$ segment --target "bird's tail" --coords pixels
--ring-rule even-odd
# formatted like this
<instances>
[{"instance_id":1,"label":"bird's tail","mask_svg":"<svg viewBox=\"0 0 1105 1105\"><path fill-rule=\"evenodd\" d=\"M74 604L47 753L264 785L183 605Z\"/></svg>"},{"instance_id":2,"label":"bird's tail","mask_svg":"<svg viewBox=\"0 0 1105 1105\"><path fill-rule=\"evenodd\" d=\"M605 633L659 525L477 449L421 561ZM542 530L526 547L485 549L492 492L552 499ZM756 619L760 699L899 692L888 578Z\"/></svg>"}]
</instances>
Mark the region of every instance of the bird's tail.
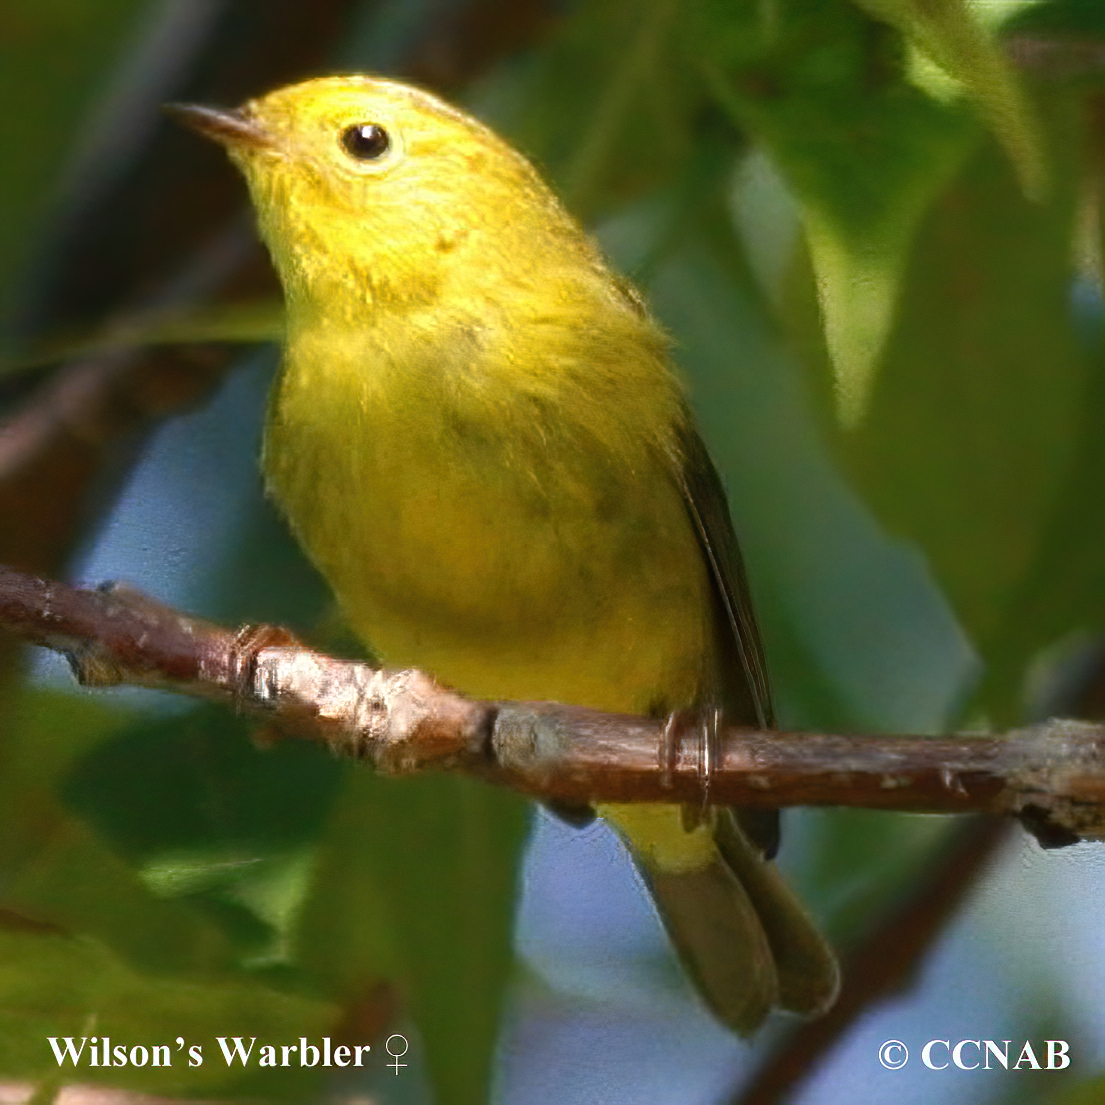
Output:
<instances>
[{"instance_id":1,"label":"bird's tail","mask_svg":"<svg viewBox=\"0 0 1105 1105\"><path fill-rule=\"evenodd\" d=\"M713 835L717 850L709 861L693 870L666 870L640 855L637 864L650 889L663 922L690 977L714 1015L740 1035L753 1034L775 1007L810 1017L824 1011L834 1002L839 986L839 970L835 955L775 866L746 837L728 810L717 810Z\"/></svg>"}]
</instances>

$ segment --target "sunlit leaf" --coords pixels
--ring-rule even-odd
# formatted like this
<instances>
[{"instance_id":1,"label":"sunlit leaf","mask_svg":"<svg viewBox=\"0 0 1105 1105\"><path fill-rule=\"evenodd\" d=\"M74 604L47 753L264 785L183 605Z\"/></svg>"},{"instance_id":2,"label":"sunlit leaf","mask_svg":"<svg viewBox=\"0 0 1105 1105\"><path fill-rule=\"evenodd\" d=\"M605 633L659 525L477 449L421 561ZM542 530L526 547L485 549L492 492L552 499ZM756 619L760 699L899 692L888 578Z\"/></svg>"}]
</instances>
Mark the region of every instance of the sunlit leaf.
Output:
<instances>
[{"instance_id":1,"label":"sunlit leaf","mask_svg":"<svg viewBox=\"0 0 1105 1105\"><path fill-rule=\"evenodd\" d=\"M747 44L736 42L721 10L704 22L700 34L705 70L716 101L761 142L798 201L816 279L826 342L836 382L839 417L846 426L856 426L864 417L878 364L896 312L901 281L919 222L967 150L975 132L963 111L925 95L910 83L897 55L897 44L845 4L822 3L808 8L783 9L769 30L761 29L762 53L750 62Z\"/></svg>"},{"instance_id":2,"label":"sunlit leaf","mask_svg":"<svg viewBox=\"0 0 1105 1105\"><path fill-rule=\"evenodd\" d=\"M1011 159L1025 194L1035 199L1043 199L1049 188L1050 173L1041 125L1036 110L1000 47L964 0L854 0L861 8L899 29L964 88Z\"/></svg>"}]
</instances>

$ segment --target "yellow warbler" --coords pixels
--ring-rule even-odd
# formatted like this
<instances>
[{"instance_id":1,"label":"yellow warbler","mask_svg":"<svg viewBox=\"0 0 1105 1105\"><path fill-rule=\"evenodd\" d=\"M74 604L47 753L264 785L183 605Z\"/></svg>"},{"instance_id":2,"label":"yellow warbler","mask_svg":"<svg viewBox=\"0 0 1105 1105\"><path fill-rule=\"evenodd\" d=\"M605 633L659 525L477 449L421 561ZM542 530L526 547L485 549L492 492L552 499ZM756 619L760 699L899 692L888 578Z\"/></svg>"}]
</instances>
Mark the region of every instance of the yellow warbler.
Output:
<instances>
[{"instance_id":1,"label":"yellow warbler","mask_svg":"<svg viewBox=\"0 0 1105 1105\"><path fill-rule=\"evenodd\" d=\"M770 724L771 710L761 652L722 487L694 427L668 359L667 341L630 287L617 277L525 159L478 122L423 91L381 79L351 76L309 80L228 111L186 106L175 109L194 128L222 143L247 179L259 224L283 284L288 312L283 368L270 401L263 460L268 488L337 597L351 624L392 665L419 666L471 695L494 699L549 699L627 713L722 707L731 721ZM835 959L763 851L742 829L757 823L725 809L686 818L677 806L621 805L600 808L628 843L686 968L715 1015L738 1032L749 1033L777 1006L808 1014L825 1009L838 988Z\"/></svg>"}]
</instances>

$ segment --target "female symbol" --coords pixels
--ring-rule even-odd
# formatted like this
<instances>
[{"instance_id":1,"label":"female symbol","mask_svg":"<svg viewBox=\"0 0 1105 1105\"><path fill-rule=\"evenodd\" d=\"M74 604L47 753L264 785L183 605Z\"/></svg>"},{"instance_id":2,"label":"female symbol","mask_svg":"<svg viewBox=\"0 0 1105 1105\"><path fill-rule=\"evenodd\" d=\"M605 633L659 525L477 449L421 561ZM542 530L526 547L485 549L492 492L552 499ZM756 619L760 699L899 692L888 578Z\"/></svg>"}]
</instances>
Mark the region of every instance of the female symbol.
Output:
<instances>
[{"instance_id":1,"label":"female symbol","mask_svg":"<svg viewBox=\"0 0 1105 1105\"><path fill-rule=\"evenodd\" d=\"M409 1044L405 1037L399 1034L394 1034L389 1036L385 1043L385 1049L389 1055L393 1056L393 1062L386 1065L394 1070L397 1077L401 1066L406 1068L407 1064L399 1062L399 1058L405 1055L409 1048ZM402 1041L403 1047L402 1051L392 1051L391 1044L393 1040L397 1040Z\"/></svg>"}]
</instances>

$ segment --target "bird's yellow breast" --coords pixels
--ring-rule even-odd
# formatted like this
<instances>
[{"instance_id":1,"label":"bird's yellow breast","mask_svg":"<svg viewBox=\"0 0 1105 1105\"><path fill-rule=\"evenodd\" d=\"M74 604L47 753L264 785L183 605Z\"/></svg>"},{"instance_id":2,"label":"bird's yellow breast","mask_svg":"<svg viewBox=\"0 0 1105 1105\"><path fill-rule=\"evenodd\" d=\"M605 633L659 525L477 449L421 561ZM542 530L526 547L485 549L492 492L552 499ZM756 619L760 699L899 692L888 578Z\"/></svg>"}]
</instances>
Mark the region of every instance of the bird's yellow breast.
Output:
<instances>
[{"instance_id":1,"label":"bird's yellow breast","mask_svg":"<svg viewBox=\"0 0 1105 1105\"><path fill-rule=\"evenodd\" d=\"M469 694L491 698L551 699L613 710L641 712L686 704L698 697L711 669L712 617L705 565L663 450L663 429L681 410L667 369L645 357L625 374L639 386L611 395L596 386L604 367L570 363L588 354L562 350L558 364L520 374L512 369L510 339L435 316L433 332L420 333L417 318L405 318L402 327L340 332L311 324L289 334L284 370L271 402L264 461L271 490L356 629L392 666L417 665Z\"/></svg>"}]
</instances>

